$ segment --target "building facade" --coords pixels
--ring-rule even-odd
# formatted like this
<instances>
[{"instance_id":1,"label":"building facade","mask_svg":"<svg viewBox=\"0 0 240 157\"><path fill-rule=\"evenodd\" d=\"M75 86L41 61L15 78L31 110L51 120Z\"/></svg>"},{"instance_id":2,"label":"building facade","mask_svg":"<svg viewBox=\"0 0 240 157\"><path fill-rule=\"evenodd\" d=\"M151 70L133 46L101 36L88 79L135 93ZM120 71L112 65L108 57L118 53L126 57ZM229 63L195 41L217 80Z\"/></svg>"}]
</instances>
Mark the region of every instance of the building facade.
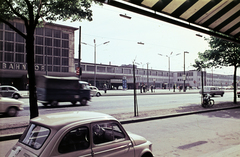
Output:
<instances>
[{"instance_id":1,"label":"building facade","mask_svg":"<svg viewBox=\"0 0 240 157\"><path fill-rule=\"evenodd\" d=\"M76 28L60 25L49 23L44 23L44 26L36 28L34 38L35 36L35 67L36 75L42 75L44 74L58 76L65 76L74 75L75 70L74 63L74 31L78 29ZM0 83L5 84L12 85L20 89L25 89L28 84L27 68L26 57L25 39L18 34L14 31L7 25L3 23L0 23L0 72L1 76ZM11 22L14 26L24 33L26 33L25 27L23 21L16 19Z\"/></svg>"}]
</instances>

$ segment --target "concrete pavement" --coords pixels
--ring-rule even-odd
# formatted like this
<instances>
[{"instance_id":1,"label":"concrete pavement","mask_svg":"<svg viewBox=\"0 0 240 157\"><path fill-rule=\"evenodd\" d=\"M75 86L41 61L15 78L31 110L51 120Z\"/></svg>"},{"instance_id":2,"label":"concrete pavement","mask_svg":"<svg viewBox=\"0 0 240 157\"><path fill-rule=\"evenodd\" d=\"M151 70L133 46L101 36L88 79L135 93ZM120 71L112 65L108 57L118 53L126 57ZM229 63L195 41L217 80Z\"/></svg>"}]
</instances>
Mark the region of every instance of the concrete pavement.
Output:
<instances>
[{"instance_id":1,"label":"concrete pavement","mask_svg":"<svg viewBox=\"0 0 240 157\"><path fill-rule=\"evenodd\" d=\"M210 112L219 110L235 108L240 108L240 103L234 104L230 102L225 102L227 103L213 105L213 108L205 109L200 106L186 106L186 108L178 108L174 109L160 110L152 112L150 111L142 113L142 111L138 117L133 117L133 113L122 113L111 115L120 120L122 124L134 123L144 121L150 120L167 118L186 115L206 112ZM16 139L21 135L25 128L28 124L30 117L27 116L23 117L1 118L0 121L0 141L4 141L0 143L0 156L4 156L7 150L9 150L17 140ZM216 156L221 156L221 154L226 154L223 156L240 156L240 145L236 145L236 146L220 152L216 152ZM128 91L120 90L108 90L106 94L104 91L101 91L103 96L126 95L133 95L133 90L126 90ZM139 89L136 94L147 94L145 95L154 94L173 94L173 91L159 89L154 92L140 93ZM175 94L183 94L198 93L198 90L189 90L185 93L177 91L176 90Z\"/></svg>"}]
</instances>

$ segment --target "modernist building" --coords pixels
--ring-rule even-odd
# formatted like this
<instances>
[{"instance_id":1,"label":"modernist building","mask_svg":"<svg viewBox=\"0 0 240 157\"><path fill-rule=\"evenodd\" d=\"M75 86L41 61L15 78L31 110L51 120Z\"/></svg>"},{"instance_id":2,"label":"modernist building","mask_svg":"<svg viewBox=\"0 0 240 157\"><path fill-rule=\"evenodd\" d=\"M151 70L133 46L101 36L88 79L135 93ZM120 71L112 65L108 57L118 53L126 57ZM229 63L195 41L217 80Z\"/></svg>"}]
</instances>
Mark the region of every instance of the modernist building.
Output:
<instances>
[{"instance_id":1,"label":"modernist building","mask_svg":"<svg viewBox=\"0 0 240 157\"><path fill-rule=\"evenodd\" d=\"M41 75L46 74L56 76L65 76L74 75L75 70L74 65L74 31L78 29L76 28L60 25L49 23L45 23L43 27L36 28L35 35L35 67L36 75ZM0 82L1 84L5 84L12 85L20 89L25 89L28 83L26 56L25 39L20 36L7 25L3 23L0 23L0 73L1 77ZM16 19L10 22L25 34L26 32L25 27L23 21Z\"/></svg>"},{"instance_id":2,"label":"modernist building","mask_svg":"<svg viewBox=\"0 0 240 157\"><path fill-rule=\"evenodd\" d=\"M103 84L107 84L109 89L113 88L116 89L123 86L123 82L127 82L127 88L133 88L133 65L126 65L120 66L101 64L81 63L82 73L81 79L88 82L93 85L94 81L94 76L96 74L96 86L101 89L103 86ZM142 83L149 86L153 85L157 88L173 88L174 84L176 87L183 86L184 82L184 77L185 79L185 85L190 87L194 87L201 88L201 72L195 70L185 71L186 79L183 71L174 71L169 73L168 71L150 69L136 68L135 71L136 82L136 86L140 86ZM223 75L203 72L203 78L204 86L232 86L233 82L233 75ZM79 66L78 65L78 61L79 60L75 59L75 67ZM94 75L95 65L96 66L96 72ZM240 78L238 75L237 79L240 80ZM240 85L240 81L239 81L239 85Z\"/></svg>"}]
</instances>

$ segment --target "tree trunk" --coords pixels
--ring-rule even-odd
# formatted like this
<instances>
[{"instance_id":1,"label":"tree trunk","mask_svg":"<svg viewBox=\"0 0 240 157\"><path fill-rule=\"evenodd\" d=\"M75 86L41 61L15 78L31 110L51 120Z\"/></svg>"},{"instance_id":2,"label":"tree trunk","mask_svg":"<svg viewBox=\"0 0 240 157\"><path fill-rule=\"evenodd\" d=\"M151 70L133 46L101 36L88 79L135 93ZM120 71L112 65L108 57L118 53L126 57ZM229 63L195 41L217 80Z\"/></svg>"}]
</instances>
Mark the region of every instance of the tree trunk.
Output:
<instances>
[{"instance_id":1,"label":"tree trunk","mask_svg":"<svg viewBox=\"0 0 240 157\"><path fill-rule=\"evenodd\" d=\"M237 90L236 77L237 71L237 67L235 64L234 69L234 82L233 80L234 86L234 102L236 105L237 101Z\"/></svg>"},{"instance_id":2,"label":"tree trunk","mask_svg":"<svg viewBox=\"0 0 240 157\"><path fill-rule=\"evenodd\" d=\"M37 98L36 91L36 87L35 70L34 53L34 29L32 27L28 27L27 34L26 43L27 61L28 72L29 80L29 94L30 112L30 119L37 117L38 117L39 113L38 112Z\"/></svg>"}]
</instances>

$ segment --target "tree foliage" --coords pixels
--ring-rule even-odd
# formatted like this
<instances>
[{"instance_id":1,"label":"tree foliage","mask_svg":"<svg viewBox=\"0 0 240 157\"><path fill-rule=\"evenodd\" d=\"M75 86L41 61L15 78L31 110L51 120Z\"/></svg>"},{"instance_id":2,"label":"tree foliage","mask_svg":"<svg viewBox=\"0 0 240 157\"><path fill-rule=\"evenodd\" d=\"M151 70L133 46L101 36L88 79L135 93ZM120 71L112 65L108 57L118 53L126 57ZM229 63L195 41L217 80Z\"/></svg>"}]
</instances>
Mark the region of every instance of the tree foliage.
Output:
<instances>
[{"instance_id":1,"label":"tree foliage","mask_svg":"<svg viewBox=\"0 0 240 157\"><path fill-rule=\"evenodd\" d=\"M198 69L196 70L200 70L203 68L207 68L211 67L220 68L224 66L233 66L234 68L234 75L233 79L234 87L234 103L236 103L236 80L237 68L240 67L240 45L232 42L226 41L222 39L211 36L209 39L205 39L208 41L210 48L209 50L204 50L206 51L202 53L200 52L198 53L199 57L200 58L195 60L195 64L193 66Z\"/></svg>"},{"instance_id":2,"label":"tree foliage","mask_svg":"<svg viewBox=\"0 0 240 157\"><path fill-rule=\"evenodd\" d=\"M90 8L93 2L100 4L102 4L93 0L0 0L0 21L8 25L12 29L24 38L26 42L26 47L27 59L29 82L29 88L30 114L30 118L38 117L38 108L37 103L35 73L34 64L34 34L35 28L39 25L41 21L45 20L50 21L62 20L81 21L82 19L92 21L92 11ZM21 32L21 31L12 25L11 20L16 18L23 20L26 28L26 33Z\"/></svg>"}]
</instances>

